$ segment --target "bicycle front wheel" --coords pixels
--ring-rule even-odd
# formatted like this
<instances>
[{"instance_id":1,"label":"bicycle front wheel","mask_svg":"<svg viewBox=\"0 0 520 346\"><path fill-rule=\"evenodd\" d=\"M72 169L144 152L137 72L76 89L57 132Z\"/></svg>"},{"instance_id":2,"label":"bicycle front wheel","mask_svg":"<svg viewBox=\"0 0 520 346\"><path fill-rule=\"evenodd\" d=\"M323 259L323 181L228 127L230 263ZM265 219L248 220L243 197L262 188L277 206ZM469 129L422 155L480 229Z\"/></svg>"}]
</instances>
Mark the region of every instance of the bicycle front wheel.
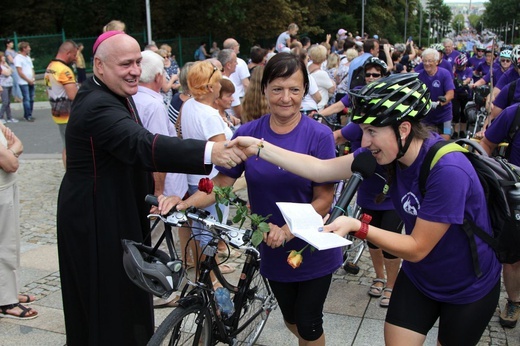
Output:
<instances>
[{"instance_id":1,"label":"bicycle front wheel","mask_svg":"<svg viewBox=\"0 0 520 346\"><path fill-rule=\"evenodd\" d=\"M203 345L207 346L212 345L212 322L210 314L207 308L201 304L196 303L185 308L178 307L172 311L160 325L150 340L147 346L172 345Z\"/></svg>"},{"instance_id":2,"label":"bicycle front wheel","mask_svg":"<svg viewBox=\"0 0 520 346\"><path fill-rule=\"evenodd\" d=\"M258 270L253 274L253 278L244 295L244 299L241 303L237 303L241 306L241 311L237 331L236 340L238 345L253 345L260 335L266 323L270 312L277 307L277 303L267 281Z\"/></svg>"}]
</instances>

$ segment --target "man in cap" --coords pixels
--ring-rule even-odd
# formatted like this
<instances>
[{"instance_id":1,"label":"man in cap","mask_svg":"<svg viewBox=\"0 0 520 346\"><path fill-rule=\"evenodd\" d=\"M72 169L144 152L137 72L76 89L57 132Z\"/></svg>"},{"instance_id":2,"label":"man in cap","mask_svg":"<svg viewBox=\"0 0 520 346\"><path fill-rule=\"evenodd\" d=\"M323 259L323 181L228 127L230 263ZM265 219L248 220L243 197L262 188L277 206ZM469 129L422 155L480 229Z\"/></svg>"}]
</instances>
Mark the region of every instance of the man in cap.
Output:
<instances>
[{"instance_id":1,"label":"man in cap","mask_svg":"<svg viewBox=\"0 0 520 346\"><path fill-rule=\"evenodd\" d=\"M226 167L232 167L246 158L243 153L226 147L225 142L214 143L194 140L185 140L151 133L144 129L131 96L137 92L141 69L141 49L135 39L121 31L109 31L102 34L94 44L94 75L84 83L75 98L66 132L67 152L67 169L59 191L57 221L58 249L66 332L68 345L145 345L154 332L154 319L151 295L134 285L124 271L121 239L143 242L149 231L149 222L146 217L151 207L144 202L145 195L154 192L152 172L177 172L199 174L208 174L211 170L211 162Z\"/></svg>"}]
</instances>

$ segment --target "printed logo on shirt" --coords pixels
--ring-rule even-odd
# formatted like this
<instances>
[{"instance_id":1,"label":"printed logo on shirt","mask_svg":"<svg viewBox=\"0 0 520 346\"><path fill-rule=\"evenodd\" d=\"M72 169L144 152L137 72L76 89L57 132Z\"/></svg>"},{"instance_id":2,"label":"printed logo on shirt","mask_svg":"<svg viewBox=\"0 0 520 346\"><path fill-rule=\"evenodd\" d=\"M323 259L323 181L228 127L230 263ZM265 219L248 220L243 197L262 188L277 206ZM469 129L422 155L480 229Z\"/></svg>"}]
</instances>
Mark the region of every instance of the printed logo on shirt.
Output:
<instances>
[{"instance_id":1,"label":"printed logo on shirt","mask_svg":"<svg viewBox=\"0 0 520 346\"><path fill-rule=\"evenodd\" d=\"M441 84L439 80L435 80L432 82L432 86L436 88L440 88L441 86Z\"/></svg>"},{"instance_id":2,"label":"printed logo on shirt","mask_svg":"<svg viewBox=\"0 0 520 346\"><path fill-rule=\"evenodd\" d=\"M411 192L409 192L403 196L401 200L403 210L407 213L413 216L417 216L417 212L420 208L420 203L416 196Z\"/></svg>"}]
</instances>

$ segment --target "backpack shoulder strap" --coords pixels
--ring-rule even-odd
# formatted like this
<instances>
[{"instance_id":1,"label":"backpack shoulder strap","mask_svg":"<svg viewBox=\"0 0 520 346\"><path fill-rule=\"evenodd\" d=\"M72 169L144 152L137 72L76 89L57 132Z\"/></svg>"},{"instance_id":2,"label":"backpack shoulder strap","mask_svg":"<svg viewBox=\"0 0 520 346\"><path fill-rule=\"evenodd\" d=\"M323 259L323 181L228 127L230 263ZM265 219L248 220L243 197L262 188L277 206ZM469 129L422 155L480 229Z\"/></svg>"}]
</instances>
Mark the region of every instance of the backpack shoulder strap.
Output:
<instances>
[{"instance_id":1,"label":"backpack shoulder strap","mask_svg":"<svg viewBox=\"0 0 520 346\"><path fill-rule=\"evenodd\" d=\"M422 164L420 169L419 180L419 187L422 195L424 196L426 191L426 182L429 175L430 171L440 159L446 154L452 152L468 152L463 147L455 143L446 141L439 141L432 146L428 151Z\"/></svg>"},{"instance_id":2,"label":"backpack shoulder strap","mask_svg":"<svg viewBox=\"0 0 520 346\"><path fill-rule=\"evenodd\" d=\"M508 89L507 104L508 106L513 104L514 97L516 86L518 79L509 84Z\"/></svg>"}]
</instances>

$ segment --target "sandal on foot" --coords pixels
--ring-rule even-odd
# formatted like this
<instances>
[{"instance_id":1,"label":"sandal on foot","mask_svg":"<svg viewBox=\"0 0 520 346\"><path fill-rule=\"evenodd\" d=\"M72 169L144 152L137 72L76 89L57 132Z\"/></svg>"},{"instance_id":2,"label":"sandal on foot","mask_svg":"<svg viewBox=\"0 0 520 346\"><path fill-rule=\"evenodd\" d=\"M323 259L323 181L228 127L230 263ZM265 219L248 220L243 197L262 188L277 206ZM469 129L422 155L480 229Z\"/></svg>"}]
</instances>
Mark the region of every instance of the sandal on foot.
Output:
<instances>
[{"instance_id":1,"label":"sandal on foot","mask_svg":"<svg viewBox=\"0 0 520 346\"><path fill-rule=\"evenodd\" d=\"M27 305L29 305L35 301L36 299L37 298L33 295L25 294L18 294L18 299L20 304L21 303Z\"/></svg>"},{"instance_id":2,"label":"sandal on foot","mask_svg":"<svg viewBox=\"0 0 520 346\"><path fill-rule=\"evenodd\" d=\"M27 320L36 318L38 316L38 312L19 303L15 303L17 304L13 304L2 306L0 306L0 317L3 318L9 318L23 320ZM21 311L22 312L18 315L17 315L12 312L13 308L14 309L18 307ZM11 310L11 312L8 312L8 310Z\"/></svg>"},{"instance_id":3,"label":"sandal on foot","mask_svg":"<svg viewBox=\"0 0 520 346\"><path fill-rule=\"evenodd\" d=\"M390 297L385 295L385 292L391 293L390 294L391 297L392 290L391 288L385 288L381 297L380 298L379 305L382 307L388 307L390 303Z\"/></svg>"},{"instance_id":4,"label":"sandal on foot","mask_svg":"<svg viewBox=\"0 0 520 346\"><path fill-rule=\"evenodd\" d=\"M240 257L241 257L242 253L233 249L230 250L232 251L228 251L228 249L223 249L225 250L217 250L217 256L221 258L228 259L236 259Z\"/></svg>"},{"instance_id":5,"label":"sandal on foot","mask_svg":"<svg viewBox=\"0 0 520 346\"><path fill-rule=\"evenodd\" d=\"M231 273L235 271L235 268L233 266L226 264L220 264L219 266L221 274L227 274Z\"/></svg>"},{"instance_id":6,"label":"sandal on foot","mask_svg":"<svg viewBox=\"0 0 520 346\"><path fill-rule=\"evenodd\" d=\"M378 298L382 296L382 293L385 287L386 282L384 279L376 278L373 281L373 282L368 291L368 293L370 296ZM375 284L380 283L382 284L382 286L378 286Z\"/></svg>"}]
</instances>

